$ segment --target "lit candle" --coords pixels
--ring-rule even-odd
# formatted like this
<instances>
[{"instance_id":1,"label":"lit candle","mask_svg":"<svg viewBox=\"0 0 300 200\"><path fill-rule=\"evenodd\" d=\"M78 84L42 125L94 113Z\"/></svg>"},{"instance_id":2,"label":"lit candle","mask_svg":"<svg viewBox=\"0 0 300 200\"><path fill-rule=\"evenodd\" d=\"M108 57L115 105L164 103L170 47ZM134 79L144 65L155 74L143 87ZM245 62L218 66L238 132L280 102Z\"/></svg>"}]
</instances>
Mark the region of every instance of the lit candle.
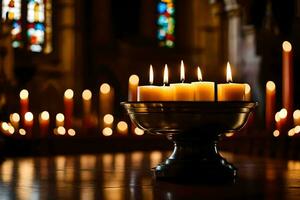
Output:
<instances>
[{"instance_id":1,"label":"lit candle","mask_svg":"<svg viewBox=\"0 0 300 200\"><path fill-rule=\"evenodd\" d=\"M100 117L102 117L106 114L111 113L113 113L114 97L114 92L112 87L107 83L103 83L100 87L99 101L100 113Z\"/></svg>"},{"instance_id":2,"label":"lit candle","mask_svg":"<svg viewBox=\"0 0 300 200\"><path fill-rule=\"evenodd\" d=\"M229 83L223 84L218 84L217 88L218 90L218 101L243 101L245 98L245 84L232 83L232 77L231 70L229 62L227 62L227 77L226 75L227 81Z\"/></svg>"},{"instance_id":3,"label":"lit candle","mask_svg":"<svg viewBox=\"0 0 300 200\"><path fill-rule=\"evenodd\" d=\"M74 105L73 99L74 93L72 89L67 89L64 94L64 104L65 112L64 110L65 120L65 127L70 128L72 125L73 107Z\"/></svg>"},{"instance_id":4,"label":"lit candle","mask_svg":"<svg viewBox=\"0 0 300 200\"><path fill-rule=\"evenodd\" d=\"M158 96L160 101L172 101L173 99L173 95L172 88L169 86L167 86L169 81L169 76L168 67L166 63L164 69L163 82L163 86L160 86L159 89L159 94Z\"/></svg>"},{"instance_id":5,"label":"lit candle","mask_svg":"<svg viewBox=\"0 0 300 200\"><path fill-rule=\"evenodd\" d=\"M29 99L28 101L29 94L28 90L24 89L22 90L21 90L19 95L20 97L20 113L23 120L23 125L25 121L24 119L25 113L29 111Z\"/></svg>"},{"instance_id":6,"label":"lit candle","mask_svg":"<svg viewBox=\"0 0 300 200\"><path fill-rule=\"evenodd\" d=\"M287 109L288 115L288 120L290 121L292 116L291 114L293 111L293 102L294 98L293 93L294 88L293 79L293 73L292 54L292 46L290 42L286 41L284 41L282 45L283 50L282 55L282 93L283 107Z\"/></svg>"},{"instance_id":7,"label":"lit candle","mask_svg":"<svg viewBox=\"0 0 300 200\"><path fill-rule=\"evenodd\" d=\"M89 90L87 89L82 92L83 108L83 127L86 128L90 127L90 122L91 106L92 92Z\"/></svg>"},{"instance_id":8,"label":"lit candle","mask_svg":"<svg viewBox=\"0 0 300 200\"><path fill-rule=\"evenodd\" d=\"M215 91L214 86L214 82L202 81L202 75L200 67L197 67L197 70L198 82L192 82L192 84L194 88L194 96L196 101L214 101L215 99L215 94L214 96Z\"/></svg>"},{"instance_id":9,"label":"lit candle","mask_svg":"<svg viewBox=\"0 0 300 200\"><path fill-rule=\"evenodd\" d=\"M114 119L113 115L109 114L105 114L107 115L104 115L103 119L104 127L108 127L112 128L114 120Z\"/></svg>"},{"instance_id":10,"label":"lit candle","mask_svg":"<svg viewBox=\"0 0 300 200\"><path fill-rule=\"evenodd\" d=\"M13 127L17 130L19 128L20 116L18 113L14 113L10 114L10 121Z\"/></svg>"},{"instance_id":11,"label":"lit candle","mask_svg":"<svg viewBox=\"0 0 300 200\"><path fill-rule=\"evenodd\" d=\"M185 78L185 74L184 65L183 61L181 61L180 72L180 78L182 83L170 84L171 88L172 88L173 96L174 101L194 101L194 90L192 84L184 83Z\"/></svg>"},{"instance_id":12,"label":"lit candle","mask_svg":"<svg viewBox=\"0 0 300 200\"><path fill-rule=\"evenodd\" d=\"M152 65L150 65L149 72L149 84L151 85L139 86L138 85L137 92L137 101L159 101L159 91L160 91L158 86L153 86L154 78L154 74Z\"/></svg>"},{"instance_id":13,"label":"lit candle","mask_svg":"<svg viewBox=\"0 0 300 200\"><path fill-rule=\"evenodd\" d=\"M134 74L135 75L131 75L129 79L128 90L128 101L137 101L137 90L139 83L139 78L138 76Z\"/></svg>"},{"instance_id":14,"label":"lit candle","mask_svg":"<svg viewBox=\"0 0 300 200\"><path fill-rule=\"evenodd\" d=\"M33 118L34 118L32 113L30 112L26 112L24 116L25 121L24 122L24 126L25 130L29 133L29 136L32 136Z\"/></svg>"},{"instance_id":15,"label":"lit candle","mask_svg":"<svg viewBox=\"0 0 300 200\"><path fill-rule=\"evenodd\" d=\"M41 137L45 137L48 133L49 129L49 121L50 117L49 112L45 111L44 111L40 113L39 116L39 125Z\"/></svg>"},{"instance_id":16,"label":"lit candle","mask_svg":"<svg viewBox=\"0 0 300 200\"><path fill-rule=\"evenodd\" d=\"M62 113L58 113L56 116L56 127L63 126L64 126L65 117L64 116Z\"/></svg>"},{"instance_id":17,"label":"lit candle","mask_svg":"<svg viewBox=\"0 0 300 200\"><path fill-rule=\"evenodd\" d=\"M299 126L300 124L300 110L295 110L293 113L294 124L295 126Z\"/></svg>"},{"instance_id":18,"label":"lit candle","mask_svg":"<svg viewBox=\"0 0 300 200\"><path fill-rule=\"evenodd\" d=\"M275 114L275 109L276 91L276 86L274 82L272 81L268 81L266 85L266 94L265 117L266 129L269 131L273 130L274 122L273 118Z\"/></svg>"},{"instance_id":19,"label":"lit candle","mask_svg":"<svg viewBox=\"0 0 300 200\"><path fill-rule=\"evenodd\" d=\"M119 123L118 121L117 127L118 133L122 135L127 135L128 133L128 126L126 122L124 121L120 121Z\"/></svg>"}]
</instances>

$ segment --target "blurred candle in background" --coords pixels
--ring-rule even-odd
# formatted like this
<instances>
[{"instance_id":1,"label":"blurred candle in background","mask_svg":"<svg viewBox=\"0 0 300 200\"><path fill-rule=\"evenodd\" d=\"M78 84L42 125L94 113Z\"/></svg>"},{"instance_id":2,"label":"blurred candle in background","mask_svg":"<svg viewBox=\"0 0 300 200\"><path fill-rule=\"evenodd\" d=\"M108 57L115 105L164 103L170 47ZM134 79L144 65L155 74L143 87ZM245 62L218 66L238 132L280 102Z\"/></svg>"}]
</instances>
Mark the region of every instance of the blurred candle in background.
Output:
<instances>
[{"instance_id":1,"label":"blurred candle in background","mask_svg":"<svg viewBox=\"0 0 300 200\"><path fill-rule=\"evenodd\" d=\"M114 92L112 87L107 83L103 83L100 87L99 101L100 115L100 120L105 114L109 114L113 113L114 97Z\"/></svg>"},{"instance_id":2,"label":"blurred candle in background","mask_svg":"<svg viewBox=\"0 0 300 200\"><path fill-rule=\"evenodd\" d=\"M24 89L22 90L21 90L19 95L20 97L20 113L21 117L23 120L23 125L25 121L24 117L25 115L25 113L29 111L29 94L28 90Z\"/></svg>"},{"instance_id":3,"label":"blurred candle in background","mask_svg":"<svg viewBox=\"0 0 300 200\"><path fill-rule=\"evenodd\" d=\"M131 75L129 79L128 90L128 101L137 101L137 88L139 84L139 77L137 75L133 74L134 75Z\"/></svg>"},{"instance_id":4,"label":"blurred candle in background","mask_svg":"<svg viewBox=\"0 0 300 200\"><path fill-rule=\"evenodd\" d=\"M67 128L71 128L72 126L73 107L74 105L73 99L74 93L72 89L67 89L64 94L64 107L65 123L65 127Z\"/></svg>"},{"instance_id":5,"label":"blurred candle in background","mask_svg":"<svg viewBox=\"0 0 300 200\"><path fill-rule=\"evenodd\" d=\"M128 133L128 126L126 122L124 121L119 121L117 125L117 129L119 134L123 135L127 135Z\"/></svg>"},{"instance_id":6,"label":"blurred candle in background","mask_svg":"<svg viewBox=\"0 0 300 200\"><path fill-rule=\"evenodd\" d=\"M300 110L295 110L293 113L294 125L296 126L300 125Z\"/></svg>"},{"instance_id":7,"label":"blurred candle in background","mask_svg":"<svg viewBox=\"0 0 300 200\"><path fill-rule=\"evenodd\" d=\"M64 116L62 113L58 113L56 116L56 127L63 126L64 126L65 117Z\"/></svg>"},{"instance_id":8,"label":"blurred candle in background","mask_svg":"<svg viewBox=\"0 0 300 200\"><path fill-rule=\"evenodd\" d=\"M268 81L266 84L266 94L265 111L265 122L266 128L268 131L272 131L274 126L275 105L276 101L276 86L274 82L272 81Z\"/></svg>"},{"instance_id":9,"label":"blurred candle in background","mask_svg":"<svg viewBox=\"0 0 300 200\"><path fill-rule=\"evenodd\" d=\"M42 137L46 137L44 136L48 135L49 130L50 116L48 111L44 111L40 113L39 116L39 120L40 136Z\"/></svg>"},{"instance_id":10,"label":"blurred candle in background","mask_svg":"<svg viewBox=\"0 0 300 200\"><path fill-rule=\"evenodd\" d=\"M287 123L290 124L292 120L293 104L294 96L293 92L294 88L293 73L292 52L292 46L290 42L286 41L285 40L282 44L282 50L283 48L282 55L282 94L283 108L285 108L286 109L288 114L287 119Z\"/></svg>"},{"instance_id":11,"label":"blurred candle in background","mask_svg":"<svg viewBox=\"0 0 300 200\"><path fill-rule=\"evenodd\" d=\"M11 114L10 115L10 122L15 129L17 130L19 127L20 119L20 115L17 113L13 113Z\"/></svg>"},{"instance_id":12,"label":"blurred candle in background","mask_svg":"<svg viewBox=\"0 0 300 200\"><path fill-rule=\"evenodd\" d=\"M112 114L107 114L105 115L104 115L103 119L104 127L108 127L112 128L113 126L114 118Z\"/></svg>"},{"instance_id":13,"label":"blurred candle in background","mask_svg":"<svg viewBox=\"0 0 300 200\"><path fill-rule=\"evenodd\" d=\"M33 121L34 119L33 114L30 112L26 112L24 116L25 121L24 122L24 127L26 131L28 134L26 135L31 136L32 136Z\"/></svg>"},{"instance_id":14,"label":"blurred candle in background","mask_svg":"<svg viewBox=\"0 0 300 200\"><path fill-rule=\"evenodd\" d=\"M91 106L92 92L89 90L87 89L82 92L83 108L83 127L85 128L89 128L91 124L90 120L91 116Z\"/></svg>"}]
</instances>

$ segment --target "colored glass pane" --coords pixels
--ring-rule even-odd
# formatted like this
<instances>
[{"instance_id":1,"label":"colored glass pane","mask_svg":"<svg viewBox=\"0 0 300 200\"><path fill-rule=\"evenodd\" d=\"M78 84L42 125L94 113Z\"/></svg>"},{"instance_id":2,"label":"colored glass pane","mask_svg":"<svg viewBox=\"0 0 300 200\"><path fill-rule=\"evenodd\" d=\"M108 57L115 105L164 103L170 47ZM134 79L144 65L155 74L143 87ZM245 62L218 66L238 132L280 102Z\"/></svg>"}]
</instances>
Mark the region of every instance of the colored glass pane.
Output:
<instances>
[{"instance_id":1,"label":"colored glass pane","mask_svg":"<svg viewBox=\"0 0 300 200\"><path fill-rule=\"evenodd\" d=\"M174 34L175 30L175 15L174 0L160 0L158 4L157 5L158 17L157 22L158 28L157 37L159 41L159 45L165 47L174 47L175 43L175 38Z\"/></svg>"}]
</instances>

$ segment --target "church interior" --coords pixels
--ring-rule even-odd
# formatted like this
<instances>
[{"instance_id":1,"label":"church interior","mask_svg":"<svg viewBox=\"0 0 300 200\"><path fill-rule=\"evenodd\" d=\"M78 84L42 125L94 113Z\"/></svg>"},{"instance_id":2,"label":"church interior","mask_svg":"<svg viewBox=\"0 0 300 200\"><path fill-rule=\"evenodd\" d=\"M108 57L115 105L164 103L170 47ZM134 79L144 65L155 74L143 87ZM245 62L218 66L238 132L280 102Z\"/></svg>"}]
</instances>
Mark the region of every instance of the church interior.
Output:
<instances>
[{"instance_id":1,"label":"church interior","mask_svg":"<svg viewBox=\"0 0 300 200\"><path fill-rule=\"evenodd\" d=\"M245 195L250 199L270 199L276 197L275 190L282 199L298 199L300 193L292 188L299 187L300 161L300 84L300 47L300 1L250 0L93 0L86 1L73 0L1 0L0 47L0 199L200 199L240 199ZM224 175L222 170L213 175L202 175L204 171L212 172L216 165L203 161L211 158L204 140L213 140L214 152L234 164L234 183L218 185L210 184ZM197 171L194 178L188 173L189 169ZM234 109L238 119L228 115ZM190 165L185 159L197 164L197 168ZM203 93L196 94L202 83ZM210 183L201 183L208 177ZM203 160L194 159L198 156L203 156ZM170 86L171 98L167 91ZM181 178L188 182L180 183ZM163 179L169 175L172 179ZM242 98L239 93L242 87Z\"/></svg>"}]
</instances>

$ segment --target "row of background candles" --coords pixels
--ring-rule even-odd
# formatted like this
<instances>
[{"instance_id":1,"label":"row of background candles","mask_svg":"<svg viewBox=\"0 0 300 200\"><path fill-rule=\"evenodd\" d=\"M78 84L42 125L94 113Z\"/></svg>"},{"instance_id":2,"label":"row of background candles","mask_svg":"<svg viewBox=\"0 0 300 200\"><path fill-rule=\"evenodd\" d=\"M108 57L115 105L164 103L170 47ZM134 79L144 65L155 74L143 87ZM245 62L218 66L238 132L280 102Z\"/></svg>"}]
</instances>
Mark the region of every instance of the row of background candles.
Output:
<instances>
[{"instance_id":1,"label":"row of background candles","mask_svg":"<svg viewBox=\"0 0 300 200\"><path fill-rule=\"evenodd\" d=\"M57 113L55 116L55 123L54 127L51 127L50 119L54 120L48 111L43 111L39 113L36 120L33 113L29 111L29 94L28 90L24 89L20 91L20 113L11 113L8 122L1 122L1 132L9 136L25 136L30 138L35 136L40 137L46 137L50 135L61 136L82 136L84 132L94 128L102 130L103 131L98 131L105 136L111 136L114 132L118 135L123 136L128 135L129 129L128 123L123 120L118 121L114 131L114 125L115 119L113 114L114 90L109 84L104 83L100 86L99 95L99 117L92 112L92 92L87 89L82 92L82 98L83 116L81 120L74 119L73 115L74 105L74 93L72 89L67 89L64 93L64 113ZM136 127L132 127L135 134L139 136L144 134L144 131ZM38 122L38 135L33 135L34 122ZM76 133L76 129L80 129L77 127L81 127L81 132Z\"/></svg>"}]
</instances>

